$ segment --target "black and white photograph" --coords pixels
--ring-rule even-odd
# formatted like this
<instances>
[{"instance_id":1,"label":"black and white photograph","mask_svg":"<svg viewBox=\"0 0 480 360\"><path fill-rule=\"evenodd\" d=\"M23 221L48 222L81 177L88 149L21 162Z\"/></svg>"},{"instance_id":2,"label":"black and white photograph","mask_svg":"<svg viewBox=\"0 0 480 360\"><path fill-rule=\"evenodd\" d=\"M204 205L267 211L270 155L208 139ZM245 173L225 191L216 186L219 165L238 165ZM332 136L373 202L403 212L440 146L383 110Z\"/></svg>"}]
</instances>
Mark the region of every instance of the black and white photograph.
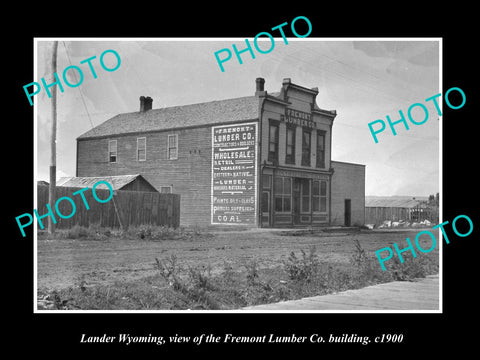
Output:
<instances>
[{"instance_id":1,"label":"black and white photograph","mask_svg":"<svg viewBox=\"0 0 480 360\"><path fill-rule=\"evenodd\" d=\"M37 213L45 213L49 202L53 110L56 118L55 201L50 203L52 213L37 221L37 311L182 311L441 311L439 279L441 272L440 219L441 129L441 39L374 39L264 38L250 40L168 39L37 39L37 78L42 80L38 94L31 96L36 103L37 124L36 151ZM54 108L49 94L58 80ZM55 59L57 71L51 70Z\"/></svg>"}]
</instances>

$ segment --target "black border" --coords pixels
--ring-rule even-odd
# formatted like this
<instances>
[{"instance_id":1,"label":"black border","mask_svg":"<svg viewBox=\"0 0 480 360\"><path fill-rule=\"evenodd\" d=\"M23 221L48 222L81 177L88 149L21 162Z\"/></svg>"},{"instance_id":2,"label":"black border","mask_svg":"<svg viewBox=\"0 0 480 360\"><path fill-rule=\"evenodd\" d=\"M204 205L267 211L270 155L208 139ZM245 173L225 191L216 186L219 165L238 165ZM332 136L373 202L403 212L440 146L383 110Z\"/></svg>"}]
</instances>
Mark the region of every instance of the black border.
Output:
<instances>
[{"instance_id":1,"label":"black border","mask_svg":"<svg viewBox=\"0 0 480 360\"><path fill-rule=\"evenodd\" d=\"M198 10L184 3L184 9L174 13L166 3L146 4L110 4L104 8L85 6L67 9L58 5L43 3L19 12L20 20L17 27L5 30L9 52L4 58L7 80L4 106L8 108L8 116L4 118L9 136L3 142L5 166L4 189L14 189L15 196L4 205L8 210L5 222L9 232L6 257L16 261L5 274L10 291L6 291L9 308L3 308L14 316L6 326L8 333L6 344L20 354L32 351L51 355L52 350L81 354L104 352L114 354L118 349L123 353L151 351L155 354L177 354L185 350L195 350L196 354L223 351L233 352L265 350L270 354L290 348L297 352L312 351L320 356L325 351L377 351L385 356L407 348L418 354L422 349L431 355L439 350L451 348L473 349L475 328L469 330L468 325L476 306L475 284L478 225L475 184L476 153L473 138L477 117L473 113L478 92L475 86L475 40L472 27L477 23L468 21L468 13L475 10L464 7L433 10L443 5L435 4L425 10L405 3L384 5L381 11L371 11L364 2L353 8L345 2L339 9L328 9L321 3L314 7L311 3L272 4L264 13L255 5L224 3L217 6L201 3ZM443 37L443 91L455 86L463 89L468 99L463 109L451 110L443 102L443 218L451 222L458 214L466 214L474 221L474 231L468 238L458 238L449 230L450 244L444 246L443 314L50 314L33 314L33 240L31 231L26 238L20 238L14 217L25 212L33 206L33 108L29 107L22 87L33 80L33 37L249 37L301 15L308 17L313 25L312 37ZM404 341L400 344L369 345L263 344L146 346L88 345L78 343L82 334L116 334L120 332L140 335L151 334L196 336L202 333L246 335L252 336L273 333L280 335L340 334L344 333L373 336L383 333L404 333ZM54 10L46 12L50 4Z\"/></svg>"}]
</instances>

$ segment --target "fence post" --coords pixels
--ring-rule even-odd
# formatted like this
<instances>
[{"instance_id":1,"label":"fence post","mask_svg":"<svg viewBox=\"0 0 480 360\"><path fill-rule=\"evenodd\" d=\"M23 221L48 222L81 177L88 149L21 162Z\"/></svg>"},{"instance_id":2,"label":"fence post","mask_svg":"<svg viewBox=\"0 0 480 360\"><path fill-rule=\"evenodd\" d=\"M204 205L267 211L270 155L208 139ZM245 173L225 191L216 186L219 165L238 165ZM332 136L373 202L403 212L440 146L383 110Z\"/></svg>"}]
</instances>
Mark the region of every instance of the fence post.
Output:
<instances>
[{"instance_id":1,"label":"fence post","mask_svg":"<svg viewBox=\"0 0 480 360\"><path fill-rule=\"evenodd\" d=\"M117 190L114 190L113 195L112 201L113 201L115 212L117 216L120 226L121 229L125 230L121 217L119 210L117 206L116 200L115 199L117 194Z\"/></svg>"}]
</instances>

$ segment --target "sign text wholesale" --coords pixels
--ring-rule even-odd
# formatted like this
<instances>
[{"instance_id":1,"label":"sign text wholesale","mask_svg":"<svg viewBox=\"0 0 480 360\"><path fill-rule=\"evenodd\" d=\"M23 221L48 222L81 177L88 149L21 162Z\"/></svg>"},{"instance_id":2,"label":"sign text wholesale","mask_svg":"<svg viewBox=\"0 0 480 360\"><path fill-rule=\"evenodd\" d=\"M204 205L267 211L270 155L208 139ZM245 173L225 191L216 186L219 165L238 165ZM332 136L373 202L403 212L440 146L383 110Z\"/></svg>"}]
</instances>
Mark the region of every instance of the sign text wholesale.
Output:
<instances>
[{"instance_id":1,"label":"sign text wholesale","mask_svg":"<svg viewBox=\"0 0 480 360\"><path fill-rule=\"evenodd\" d=\"M212 159L211 224L256 224L256 178L257 174L256 157L257 151L256 147L257 127L256 123L241 124L212 127Z\"/></svg>"}]
</instances>

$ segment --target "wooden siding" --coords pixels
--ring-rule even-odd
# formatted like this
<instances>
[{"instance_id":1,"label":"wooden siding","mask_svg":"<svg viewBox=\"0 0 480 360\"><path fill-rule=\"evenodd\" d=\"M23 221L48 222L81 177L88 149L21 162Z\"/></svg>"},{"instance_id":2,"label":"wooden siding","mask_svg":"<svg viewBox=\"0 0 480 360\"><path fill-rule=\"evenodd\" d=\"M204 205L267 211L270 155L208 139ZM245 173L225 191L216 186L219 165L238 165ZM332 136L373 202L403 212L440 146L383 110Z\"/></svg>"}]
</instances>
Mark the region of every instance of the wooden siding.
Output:
<instances>
[{"instance_id":1,"label":"wooden siding","mask_svg":"<svg viewBox=\"0 0 480 360\"><path fill-rule=\"evenodd\" d=\"M145 180L140 177L135 180L121 188L122 191L126 190L127 191L132 191L151 192L158 192L160 191L156 189Z\"/></svg>"},{"instance_id":2,"label":"wooden siding","mask_svg":"<svg viewBox=\"0 0 480 360\"><path fill-rule=\"evenodd\" d=\"M77 140L78 144L77 176L94 176L121 175L139 173L158 190L163 186L171 186L173 194L181 194L180 217L181 225L205 225L210 224L211 203L211 163L212 151L211 126L206 126L193 129L189 129L113 137L102 139ZM167 143L168 135L178 134L178 160L167 160ZM146 136L146 161L137 161L136 154L136 138ZM108 139L117 139L117 163L108 163Z\"/></svg>"},{"instance_id":3,"label":"wooden siding","mask_svg":"<svg viewBox=\"0 0 480 360\"><path fill-rule=\"evenodd\" d=\"M349 163L336 161L330 161L334 170L331 182L331 225L345 225L345 200L351 199L351 225L363 225L365 222L365 165Z\"/></svg>"},{"instance_id":4,"label":"wooden siding","mask_svg":"<svg viewBox=\"0 0 480 360\"><path fill-rule=\"evenodd\" d=\"M76 210L73 216L67 219L62 218L56 214L57 225L59 229L72 228L75 224L87 227L92 224L97 224L103 227L116 228L120 227L119 216L123 227L146 224L178 227L180 222L180 194L163 194L152 192L128 191L116 191L112 199L105 203L100 203L95 200L91 189L82 192L90 209L87 209L80 194L71 195L81 188L61 187L56 187L56 198L69 197L74 201ZM37 210L40 215L46 214L49 186L37 185ZM60 213L67 216L72 213L72 204L68 201L63 199L58 205ZM107 199L110 194L109 190L97 189L96 194L101 199ZM47 217L41 220L46 229ZM55 208L51 208L55 212Z\"/></svg>"},{"instance_id":5,"label":"wooden siding","mask_svg":"<svg viewBox=\"0 0 480 360\"><path fill-rule=\"evenodd\" d=\"M394 221L405 220L410 220L410 209L406 208L392 207L365 207L365 224L371 224L380 225L386 220Z\"/></svg>"}]
</instances>

